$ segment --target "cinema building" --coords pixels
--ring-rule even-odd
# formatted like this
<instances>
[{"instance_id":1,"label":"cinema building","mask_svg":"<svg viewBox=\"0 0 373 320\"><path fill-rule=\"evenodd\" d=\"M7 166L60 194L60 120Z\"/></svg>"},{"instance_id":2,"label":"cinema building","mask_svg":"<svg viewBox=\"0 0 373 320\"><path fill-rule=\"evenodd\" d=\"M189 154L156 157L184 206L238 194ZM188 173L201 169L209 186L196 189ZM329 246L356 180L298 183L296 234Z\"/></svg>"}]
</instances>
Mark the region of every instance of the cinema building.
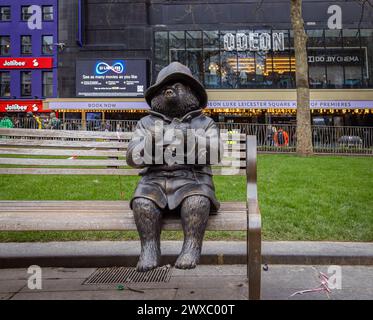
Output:
<instances>
[{"instance_id":1,"label":"cinema building","mask_svg":"<svg viewBox=\"0 0 373 320\"><path fill-rule=\"evenodd\" d=\"M47 99L45 107L61 112L64 118L88 121L92 119L107 120L135 120L141 118L148 108L143 97L144 92L162 68L172 61L178 61L187 65L208 90L209 102L207 112L218 122L265 123L291 123L295 121L296 107L294 43L290 20L289 0L267 1L208 1L169 1L163 0L115 1L73 0L59 2L59 41L65 44L64 49L59 52L58 99ZM343 1L303 0L303 14L308 38L308 59L312 117L315 124L373 126L373 8L367 4L363 9L357 1Z\"/></svg>"},{"instance_id":2,"label":"cinema building","mask_svg":"<svg viewBox=\"0 0 373 320\"><path fill-rule=\"evenodd\" d=\"M58 33L57 14L57 0L39 0L37 6L31 6L30 1L20 0L0 0L0 117L6 113L15 117L23 117L28 112L44 114L51 111L43 107L43 101L47 98L57 97L57 49L55 45Z\"/></svg>"}]
</instances>

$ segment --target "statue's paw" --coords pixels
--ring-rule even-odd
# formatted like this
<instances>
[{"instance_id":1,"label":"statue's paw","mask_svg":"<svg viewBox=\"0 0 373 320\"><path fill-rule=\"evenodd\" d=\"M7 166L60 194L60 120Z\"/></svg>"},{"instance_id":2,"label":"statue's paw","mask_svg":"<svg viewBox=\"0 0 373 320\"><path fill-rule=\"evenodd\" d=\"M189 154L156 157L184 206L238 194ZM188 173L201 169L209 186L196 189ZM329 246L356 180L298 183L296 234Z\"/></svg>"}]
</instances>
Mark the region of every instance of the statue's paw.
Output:
<instances>
[{"instance_id":1,"label":"statue's paw","mask_svg":"<svg viewBox=\"0 0 373 320\"><path fill-rule=\"evenodd\" d=\"M139 272L145 272L153 269L159 266L160 264L160 252L157 248L156 244L150 243L148 243L148 244L144 246L138 262L137 265L136 270Z\"/></svg>"},{"instance_id":2,"label":"statue's paw","mask_svg":"<svg viewBox=\"0 0 373 320\"><path fill-rule=\"evenodd\" d=\"M179 269L191 269L195 268L199 260L199 258L200 254L198 250L189 250L185 252L183 252L181 253L178 258L175 264L175 267Z\"/></svg>"},{"instance_id":3,"label":"statue's paw","mask_svg":"<svg viewBox=\"0 0 373 320\"><path fill-rule=\"evenodd\" d=\"M140 272L144 272L149 271L159 266L159 263L157 259L149 259L151 258L143 259L141 257L137 264L136 271Z\"/></svg>"}]
</instances>

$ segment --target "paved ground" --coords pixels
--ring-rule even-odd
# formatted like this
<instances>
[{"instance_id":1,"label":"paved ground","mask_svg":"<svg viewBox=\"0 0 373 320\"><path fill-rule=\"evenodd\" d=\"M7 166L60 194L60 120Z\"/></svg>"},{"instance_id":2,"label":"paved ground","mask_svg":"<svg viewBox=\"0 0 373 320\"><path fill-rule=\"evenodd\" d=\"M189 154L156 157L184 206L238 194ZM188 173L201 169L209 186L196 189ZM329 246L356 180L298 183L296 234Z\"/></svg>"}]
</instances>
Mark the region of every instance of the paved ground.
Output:
<instances>
[{"instance_id":1,"label":"paved ground","mask_svg":"<svg viewBox=\"0 0 373 320\"><path fill-rule=\"evenodd\" d=\"M96 268L42 268L42 290L30 290L27 285L29 275L26 269L0 269L0 299L113 299L128 300L157 299L174 300L185 299L189 300L198 299L216 299L235 300L246 299L247 285L245 277L246 267L242 265L200 265L196 269L186 271L173 269L170 281L166 283L148 284L125 284L124 290L118 290L116 284L106 285L83 285L84 280L96 270ZM276 265L270 265L268 271L262 271L262 299L366 299L373 300L373 266L341 266L342 282L342 290L335 289L327 296L325 292L307 293L290 297L295 291L315 288L320 285L317 270L328 274L328 266Z\"/></svg>"},{"instance_id":2,"label":"paved ground","mask_svg":"<svg viewBox=\"0 0 373 320\"><path fill-rule=\"evenodd\" d=\"M132 266L136 265L140 251L140 241L68 241L66 242L26 243L0 243L0 268L7 268L26 267L33 264L51 267L69 267L80 268L104 266ZM274 264L305 265L328 265L332 264L343 265L373 265L373 243L349 242L288 241L263 241L262 250L263 263ZM239 264L246 264L246 242L240 241L204 241L200 264L204 265ZM182 241L161 241L163 264L173 264L181 250Z\"/></svg>"}]
</instances>

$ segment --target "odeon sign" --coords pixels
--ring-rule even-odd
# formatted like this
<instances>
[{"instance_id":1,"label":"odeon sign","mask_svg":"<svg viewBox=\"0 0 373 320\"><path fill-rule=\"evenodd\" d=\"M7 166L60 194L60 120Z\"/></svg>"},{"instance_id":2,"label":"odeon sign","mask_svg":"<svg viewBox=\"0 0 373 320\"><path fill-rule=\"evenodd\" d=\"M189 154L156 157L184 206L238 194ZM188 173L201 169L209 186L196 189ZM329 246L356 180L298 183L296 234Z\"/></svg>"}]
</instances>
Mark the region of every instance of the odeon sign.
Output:
<instances>
[{"instance_id":1,"label":"odeon sign","mask_svg":"<svg viewBox=\"0 0 373 320\"><path fill-rule=\"evenodd\" d=\"M223 36L224 48L225 51L231 51L235 50L240 51L268 51L272 49L274 51L285 51L285 40L284 33L280 32L266 33L251 32L247 34L245 33L238 33L234 34L230 33L227 33Z\"/></svg>"}]
</instances>

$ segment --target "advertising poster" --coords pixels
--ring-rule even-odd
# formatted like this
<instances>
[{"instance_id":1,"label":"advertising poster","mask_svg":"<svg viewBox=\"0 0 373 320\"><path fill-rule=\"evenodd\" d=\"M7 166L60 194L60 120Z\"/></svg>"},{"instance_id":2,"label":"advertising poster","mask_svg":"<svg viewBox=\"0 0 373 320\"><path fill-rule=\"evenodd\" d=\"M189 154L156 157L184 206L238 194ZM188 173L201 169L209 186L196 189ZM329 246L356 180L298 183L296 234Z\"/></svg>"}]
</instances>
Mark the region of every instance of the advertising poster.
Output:
<instances>
[{"instance_id":1,"label":"advertising poster","mask_svg":"<svg viewBox=\"0 0 373 320\"><path fill-rule=\"evenodd\" d=\"M147 86L146 67L146 60L130 60L120 59L114 60L97 59L93 60L78 60L76 63L76 97L143 97Z\"/></svg>"}]
</instances>

